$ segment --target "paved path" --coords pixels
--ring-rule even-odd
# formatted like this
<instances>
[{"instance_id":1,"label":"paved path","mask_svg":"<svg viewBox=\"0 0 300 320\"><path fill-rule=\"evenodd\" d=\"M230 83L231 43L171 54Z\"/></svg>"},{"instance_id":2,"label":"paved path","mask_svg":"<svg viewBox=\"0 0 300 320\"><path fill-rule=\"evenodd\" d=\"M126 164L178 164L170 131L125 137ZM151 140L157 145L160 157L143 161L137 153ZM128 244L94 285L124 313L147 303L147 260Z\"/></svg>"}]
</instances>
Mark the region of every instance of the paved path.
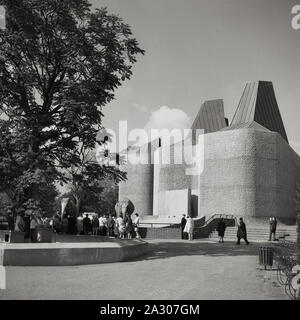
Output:
<instances>
[{"instance_id":1,"label":"paved path","mask_svg":"<svg viewBox=\"0 0 300 320\"><path fill-rule=\"evenodd\" d=\"M276 282L275 271L269 271L259 270L257 252L259 244L243 245L238 246L233 243L220 244L209 241L198 240L194 242L173 240L151 240L150 245L150 250L148 254L136 260L127 262L69 267L6 267L7 290L0 290L0 299L179 299L266 299L286 299L283 289Z\"/></svg>"}]
</instances>

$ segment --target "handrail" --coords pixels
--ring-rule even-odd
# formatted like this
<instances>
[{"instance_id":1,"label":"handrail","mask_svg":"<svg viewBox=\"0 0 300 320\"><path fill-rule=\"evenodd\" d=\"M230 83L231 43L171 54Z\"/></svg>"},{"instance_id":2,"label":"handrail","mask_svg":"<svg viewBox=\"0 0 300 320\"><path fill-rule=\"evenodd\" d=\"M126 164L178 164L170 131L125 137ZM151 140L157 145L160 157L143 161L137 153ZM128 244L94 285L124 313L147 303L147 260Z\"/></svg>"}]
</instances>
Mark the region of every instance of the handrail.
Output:
<instances>
[{"instance_id":1,"label":"handrail","mask_svg":"<svg viewBox=\"0 0 300 320\"><path fill-rule=\"evenodd\" d=\"M207 221L205 221L204 225L199 228L202 228L206 226L212 221L217 218L231 219L235 219L233 220L237 221L237 219L234 215L218 214L214 214L216 215L212 215Z\"/></svg>"},{"instance_id":2,"label":"handrail","mask_svg":"<svg viewBox=\"0 0 300 320\"><path fill-rule=\"evenodd\" d=\"M233 220L237 221L237 219L234 215L220 214L215 214L211 216L210 217L207 221L206 220L203 226L199 227L194 227L197 228L201 228L205 227L212 221L217 218L231 219L235 219ZM140 222L140 225L150 225L151 229L153 226L154 225L158 225L169 226L180 224L179 222L177 223L172 223L154 222Z\"/></svg>"}]
</instances>

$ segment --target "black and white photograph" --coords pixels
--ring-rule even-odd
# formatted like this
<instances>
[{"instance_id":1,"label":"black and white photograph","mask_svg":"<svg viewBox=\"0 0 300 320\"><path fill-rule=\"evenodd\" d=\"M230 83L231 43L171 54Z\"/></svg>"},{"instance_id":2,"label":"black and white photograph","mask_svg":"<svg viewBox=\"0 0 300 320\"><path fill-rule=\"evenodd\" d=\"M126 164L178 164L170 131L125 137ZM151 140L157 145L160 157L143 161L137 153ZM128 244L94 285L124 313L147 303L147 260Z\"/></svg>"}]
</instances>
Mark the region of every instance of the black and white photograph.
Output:
<instances>
[{"instance_id":1,"label":"black and white photograph","mask_svg":"<svg viewBox=\"0 0 300 320\"><path fill-rule=\"evenodd\" d=\"M199 318L204 308L203 301L300 300L300 0L0 0L0 311L5 301L78 300L94 302L85 319L121 319L159 315L165 318L182 315ZM33 310L27 314L31 319L44 316ZM70 307L74 319L79 305ZM10 303L10 310L22 308Z\"/></svg>"}]
</instances>

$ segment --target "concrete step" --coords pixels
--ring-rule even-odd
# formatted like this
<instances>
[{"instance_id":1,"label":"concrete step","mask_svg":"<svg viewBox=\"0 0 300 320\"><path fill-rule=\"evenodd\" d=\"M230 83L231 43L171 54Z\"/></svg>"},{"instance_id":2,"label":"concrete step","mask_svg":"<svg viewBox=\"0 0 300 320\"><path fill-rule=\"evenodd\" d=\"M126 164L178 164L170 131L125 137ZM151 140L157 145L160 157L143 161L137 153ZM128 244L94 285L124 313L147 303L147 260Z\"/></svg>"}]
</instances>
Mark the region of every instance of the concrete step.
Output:
<instances>
[{"instance_id":1,"label":"concrete step","mask_svg":"<svg viewBox=\"0 0 300 320\"><path fill-rule=\"evenodd\" d=\"M268 233L259 233L247 232L247 235L256 236L265 236L270 234ZM284 235L295 236L296 238L297 234L295 233L289 233L291 232L281 233L280 232L275 234L278 236ZM235 235L238 233L236 232L226 232L224 233L228 236L231 235ZM210 234L212 235L218 235L218 232L214 232L212 233Z\"/></svg>"},{"instance_id":2,"label":"concrete step","mask_svg":"<svg viewBox=\"0 0 300 320\"><path fill-rule=\"evenodd\" d=\"M278 228L276 232L281 232L285 231L290 232L297 232L297 231L296 227L292 228ZM247 228L247 231L251 231L264 232L269 232L269 229L265 228ZM226 230L227 231L233 230L237 230L237 227L227 227Z\"/></svg>"},{"instance_id":3,"label":"concrete step","mask_svg":"<svg viewBox=\"0 0 300 320\"><path fill-rule=\"evenodd\" d=\"M263 235L269 235L269 232L260 232L262 233L254 232L248 232L247 230L247 234L252 235L258 235L256 236ZM275 233L279 235L283 234L287 234L296 236L297 234L298 233L288 232L277 232ZM225 234L229 235L230 234L236 234L237 232L238 231L230 232L226 232L225 230ZM215 231L210 234L217 234L219 233Z\"/></svg>"},{"instance_id":4,"label":"concrete step","mask_svg":"<svg viewBox=\"0 0 300 320\"><path fill-rule=\"evenodd\" d=\"M259 237L247 236L248 240L255 241L266 241L270 238L268 236L264 237ZM227 236L226 233L224 238L228 240L233 240L233 241L237 239L237 237L235 236ZM295 242L297 241L297 237L287 237L284 239ZM219 239L219 237L211 237L208 239Z\"/></svg>"},{"instance_id":5,"label":"concrete step","mask_svg":"<svg viewBox=\"0 0 300 320\"><path fill-rule=\"evenodd\" d=\"M270 234L268 233L270 232L261 232L251 231L247 231L247 234L260 235ZM283 231L278 231L275 233L280 234L284 234L297 235L297 232ZM235 231L225 231L226 234L236 234L237 232L237 230L233 230ZM215 233L219 233L216 231L212 232Z\"/></svg>"},{"instance_id":6,"label":"concrete step","mask_svg":"<svg viewBox=\"0 0 300 320\"><path fill-rule=\"evenodd\" d=\"M269 236L269 233L263 234L255 234L247 233L248 236ZM228 235L232 235L236 236L237 232L233 233L226 233L225 231L225 235L230 236ZM295 234L291 234L289 233L284 235L288 236L288 235L290 236L294 236L294 237L298 236ZM218 233L213 233L210 235L218 235ZM277 234L276 232L276 236L281 236L281 234Z\"/></svg>"},{"instance_id":7,"label":"concrete step","mask_svg":"<svg viewBox=\"0 0 300 320\"><path fill-rule=\"evenodd\" d=\"M251 241L266 241L269 237L269 230L268 228L258 227L252 227L248 228L247 229L247 238ZM278 228L276 232L276 235L277 239L280 235L287 234L290 236L286 236L286 239L292 241L296 241L297 239L297 231L296 226L288 226L287 228L286 226L282 228ZM225 239L235 241L237 232L237 227L227 227L226 231L225 232ZM217 231L213 231L209 236L209 238L214 239L218 239L218 233Z\"/></svg>"}]
</instances>

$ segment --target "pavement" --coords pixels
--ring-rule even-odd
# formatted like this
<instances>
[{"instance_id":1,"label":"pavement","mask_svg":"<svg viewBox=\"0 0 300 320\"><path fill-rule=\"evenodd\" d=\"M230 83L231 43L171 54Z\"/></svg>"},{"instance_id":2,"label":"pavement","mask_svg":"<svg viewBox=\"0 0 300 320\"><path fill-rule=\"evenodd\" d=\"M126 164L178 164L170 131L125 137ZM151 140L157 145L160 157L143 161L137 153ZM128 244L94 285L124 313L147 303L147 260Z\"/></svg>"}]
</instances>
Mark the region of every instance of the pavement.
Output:
<instances>
[{"instance_id":1,"label":"pavement","mask_svg":"<svg viewBox=\"0 0 300 320\"><path fill-rule=\"evenodd\" d=\"M217 243L210 240L196 240L192 241L182 240L162 240L149 240L149 252L144 256L131 261L93 265L54 267L6 267L6 290L0 290L0 300L9 299L92 299L103 300L128 299L132 300L153 299L161 300L165 299L178 300L188 299L195 300L211 300L215 299L238 300L272 300L287 299L283 288L276 282L276 271L261 270L258 265L258 248L261 244L252 243L248 246L242 243L239 247L233 242Z\"/></svg>"}]
</instances>

